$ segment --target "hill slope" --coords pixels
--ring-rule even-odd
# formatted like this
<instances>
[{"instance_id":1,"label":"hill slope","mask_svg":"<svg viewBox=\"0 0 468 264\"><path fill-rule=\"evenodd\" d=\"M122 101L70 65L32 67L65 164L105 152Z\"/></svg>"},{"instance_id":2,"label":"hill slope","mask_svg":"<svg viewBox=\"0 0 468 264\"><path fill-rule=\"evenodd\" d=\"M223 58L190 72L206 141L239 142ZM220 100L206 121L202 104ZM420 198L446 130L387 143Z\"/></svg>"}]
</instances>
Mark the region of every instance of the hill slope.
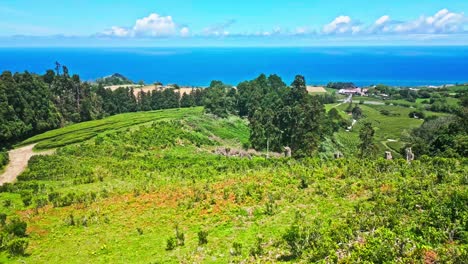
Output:
<instances>
[{"instance_id":1,"label":"hill slope","mask_svg":"<svg viewBox=\"0 0 468 264\"><path fill-rule=\"evenodd\" d=\"M10 228L2 228L14 240L28 240L27 256L7 257L7 251L0 255L0 262L55 263L65 259L67 263L222 263L244 261L253 263L290 261L373 262L398 261L461 261L467 257L468 231L468 160L428 159L409 164L402 160L389 161L379 160L373 161L346 159L334 161L277 159L225 157L212 152L222 146L238 148L248 140L248 130L244 121L237 118L219 119L203 114L200 108L123 115L104 120L84 123L39 136L26 142L37 142L44 147L58 146L73 142L81 143L58 148L56 155L33 158L27 171L21 175L15 185L7 185L1 189L2 212L7 215L7 227L11 227L16 215L27 224L27 238L13 234ZM10 251L12 240L8 240L3 248ZM72 134L78 135L79 140L72 140ZM128 122L140 119L131 126Z\"/></svg>"}]
</instances>

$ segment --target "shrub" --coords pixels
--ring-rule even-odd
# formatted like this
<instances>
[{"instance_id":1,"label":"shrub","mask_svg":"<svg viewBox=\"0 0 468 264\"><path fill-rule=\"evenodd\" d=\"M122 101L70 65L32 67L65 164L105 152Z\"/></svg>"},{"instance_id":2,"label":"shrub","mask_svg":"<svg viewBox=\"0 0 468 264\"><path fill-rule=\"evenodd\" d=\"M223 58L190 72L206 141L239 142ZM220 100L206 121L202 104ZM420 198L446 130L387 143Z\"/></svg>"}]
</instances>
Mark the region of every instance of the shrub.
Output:
<instances>
[{"instance_id":1,"label":"shrub","mask_svg":"<svg viewBox=\"0 0 468 264\"><path fill-rule=\"evenodd\" d=\"M143 230L142 229L138 227L139 228L136 228L137 231L139 235L143 235Z\"/></svg>"},{"instance_id":2,"label":"shrub","mask_svg":"<svg viewBox=\"0 0 468 264\"><path fill-rule=\"evenodd\" d=\"M273 215L275 211L276 207L276 204L273 195L269 194L268 196L268 200L266 204L265 205L265 214L269 215Z\"/></svg>"},{"instance_id":3,"label":"shrub","mask_svg":"<svg viewBox=\"0 0 468 264\"><path fill-rule=\"evenodd\" d=\"M263 241L263 237L262 236L258 236L255 243L251 248L250 251L250 255L256 258L262 255L263 255L263 249L262 245Z\"/></svg>"},{"instance_id":4,"label":"shrub","mask_svg":"<svg viewBox=\"0 0 468 264\"><path fill-rule=\"evenodd\" d=\"M27 223L23 221L18 218L14 218L10 220L10 222L5 227L5 231L16 236L21 237L25 237L26 235Z\"/></svg>"},{"instance_id":5,"label":"shrub","mask_svg":"<svg viewBox=\"0 0 468 264\"><path fill-rule=\"evenodd\" d=\"M308 183L306 178L304 177L302 177L301 180L299 187L301 189L307 189L308 187Z\"/></svg>"},{"instance_id":6,"label":"shrub","mask_svg":"<svg viewBox=\"0 0 468 264\"><path fill-rule=\"evenodd\" d=\"M167 251L174 250L176 248L177 244L177 239L175 237L171 237L167 239L166 244L166 249Z\"/></svg>"},{"instance_id":7,"label":"shrub","mask_svg":"<svg viewBox=\"0 0 468 264\"><path fill-rule=\"evenodd\" d=\"M383 109L384 110L380 110L380 113L383 115L389 116L391 113L389 110Z\"/></svg>"},{"instance_id":8,"label":"shrub","mask_svg":"<svg viewBox=\"0 0 468 264\"><path fill-rule=\"evenodd\" d=\"M1 226L5 226L7 217L8 216L4 213L0 213L0 224Z\"/></svg>"},{"instance_id":9,"label":"shrub","mask_svg":"<svg viewBox=\"0 0 468 264\"><path fill-rule=\"evenodd\" d=\"M179 227L177 225L176 227L176 231L177 245L180 246L184 246L185 242L185 237L184 233L179 231Z\"/></svg>"},{"instance_id":10,"label":"shrub","mask_svg":"<svg viewBox=\"0 0 468 264\"><path fill-rule=\"evenodd\" d=\"M420 111L411 111L408 116L411 118L415 118L424 119L425 117L425 116L424 112Z\"/></svg>"},{"instance_id":11,"label":"shrub","mask_svg":"<svg viewBox=\"0 0 468 264\"><path fill-rule=\"evenodd\" d=\"M232 248L230 252L232 256L241 256L242 254L242 244L237 242L234 242L232 246Z\"/></svg>"},{"instance_id":12,"label":"shrub","mask_svg":"<svg viewBox=\"0 0 468 264\"><path fill-rule=\"evenodd\" d=\"M209 232L205 231L202 230L198 232L198 244L200 245L204 245L208 243L208 238L207 240L208 234L208 233Z\"/></svg>"},{"instance_id":13,"label":"shrub","mask_svg":"<svg viewBox=\"0 0 468 264\"><path fill-rule=\"evenodd\" d=\"M31 193L22 193L21 196L21 198L23 202L26 207L30 205L31 205L32 200L32 196Z\"/></svg>"},{"instance_id":14,"label":"shrub","mask_svg":"<svg viewBox=\"0 0 468 264\"><path fill-rule=\"evenodd\" d=\"M9 254L15 256L20 255L24 255L29 243L27 239L25 238L16 238L14 239L13 239L7 243L6 248Z\"/></svg>"},{"instance_id":15,"label":"shrub","mask_svg":"<svg viewBox=\"0 0 468 264\"><path fill-rule=\"evenodd\" d=\"M8 153L4 150L0 150L0 167L1 169L4 165L8 164L9 160L9 158Z\"/></svg>"}]
</instances>

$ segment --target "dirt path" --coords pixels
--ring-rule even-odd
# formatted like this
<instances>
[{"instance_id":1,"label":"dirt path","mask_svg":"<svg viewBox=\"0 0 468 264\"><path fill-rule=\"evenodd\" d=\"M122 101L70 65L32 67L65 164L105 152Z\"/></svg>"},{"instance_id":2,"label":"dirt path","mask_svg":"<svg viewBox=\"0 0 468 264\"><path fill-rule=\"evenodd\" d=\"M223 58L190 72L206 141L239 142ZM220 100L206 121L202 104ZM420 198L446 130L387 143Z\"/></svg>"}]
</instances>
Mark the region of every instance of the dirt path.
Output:
<instances>
[{"instance_id":1,"label":"dirt path","mask_svg":"<svg viewBox=\"0 0 468 264\"><path fill-rule=\"evenodd\" d=\"M29 159L33 156L38 155L48 155L53 154L55 150L50 150L39 152L34 152L33 149L35 144L30 145L15 149L9 151L9 158L10 162L6 167L4 173L0 175L0 186L6 183L10 183L14 182L19 175L25 170L28 164Z\"/></svg>"},{"instance_id":2,"label":"dirt path","mask_svg":"<svg viewBox=\"0 0 468 264\"><path fill-rule=\"evenodd\" d=\"M352 98L352 95L349 95L349 97L343 100L343 101L338 104L334 106L334 108L338 107L346 103L347 103L351 102Z\"/></svg>"}]
</instances>

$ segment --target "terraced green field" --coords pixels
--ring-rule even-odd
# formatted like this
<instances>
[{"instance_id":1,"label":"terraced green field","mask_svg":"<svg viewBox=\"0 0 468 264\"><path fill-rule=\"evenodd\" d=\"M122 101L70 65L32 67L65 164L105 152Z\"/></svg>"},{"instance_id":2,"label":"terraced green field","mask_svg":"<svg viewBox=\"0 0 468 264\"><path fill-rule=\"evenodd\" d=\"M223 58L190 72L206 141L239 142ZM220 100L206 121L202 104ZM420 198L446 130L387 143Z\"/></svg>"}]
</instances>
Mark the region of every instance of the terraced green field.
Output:
<instances>
[{"instance_id":1,"label":"terraced green field","mask_svg":"<svg viewBox=\"0 0 468 264\"><path fill-rule=\"evenodd\" d=\"M18 145L29 145L27 144L37 143L36 148L39 149L47 149L59 147L81 142L92 138L100 133L114 131L150 122L177 119L183 118L185 116L198 116L202 115L203 110L202 106L197 108L184 108L155 111L131 113L127 113L113 116L100 120L80 123L47 132L30 138L29 138Z\"/></svg>"}]
</instances>

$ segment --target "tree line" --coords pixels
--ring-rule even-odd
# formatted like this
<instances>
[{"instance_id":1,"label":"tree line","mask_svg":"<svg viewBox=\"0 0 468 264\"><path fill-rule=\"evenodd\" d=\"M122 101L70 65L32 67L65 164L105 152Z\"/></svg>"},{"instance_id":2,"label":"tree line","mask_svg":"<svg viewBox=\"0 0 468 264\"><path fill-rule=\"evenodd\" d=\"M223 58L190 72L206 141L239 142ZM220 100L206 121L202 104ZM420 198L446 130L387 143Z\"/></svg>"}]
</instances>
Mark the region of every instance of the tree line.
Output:
<instances>
[{"instance_id":1,"label":"tree line","mask_svg":"<svg viewBox=\"0 0 468 264\"><path fill-rule=\"evenodd\" d=\"M102 82L95 84L83 82L77 74L70 74L67 67L57 64L56 70L47 70L44 76L27 72L13 74L9 71L4 71L0 76L0 150L33 135L64 126L68 124L98 119L111 115L129 112L155 110L171 108L199 106L203 105L204 90L196 90L189 94L181 94L173 89L168 89L160 91L140 92L136 96L132 88L119 88L113 91L105 88Z\"/></svg>"},{"instance_id":2,"label":"tree line","mask_svg":"<svg viewBox=\"0 0 468 264\"><path fill-rule=\"evenodd\" d=\"M207 91L205 103L206 112L222 117L226 117L230 114L238 115L249 120L251 146L258 150L262 150L282 152L286 146L292 149L293 156L298 157L310 156L318 151L321 140L338 130L343 121L339 114L335 111L326 113L321 97L310 95L307 91L305 77L298 75L290 86L286 85L278 75L267 76L263 74L254 80L242 82L235 88L225 85L219 81L213 81Z\"/></svg>"}]
</instances>

